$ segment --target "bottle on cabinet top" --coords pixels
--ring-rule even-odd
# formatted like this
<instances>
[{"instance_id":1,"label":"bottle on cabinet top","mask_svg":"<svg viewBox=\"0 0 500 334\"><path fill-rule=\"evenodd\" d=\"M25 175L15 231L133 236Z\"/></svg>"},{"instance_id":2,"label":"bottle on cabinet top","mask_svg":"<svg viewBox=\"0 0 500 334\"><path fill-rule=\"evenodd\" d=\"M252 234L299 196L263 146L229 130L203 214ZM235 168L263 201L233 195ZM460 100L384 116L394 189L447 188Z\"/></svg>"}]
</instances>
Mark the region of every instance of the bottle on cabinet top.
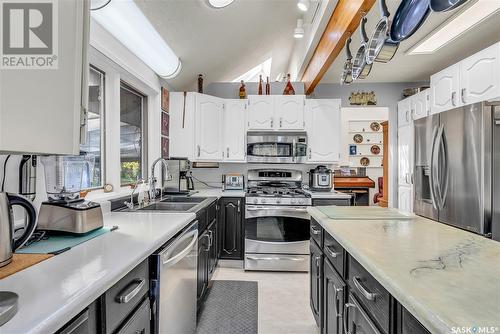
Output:
<instances>
[{"instance_id":1,"label":"bottle on cabinet top","mask_svg":"<svg viewBox=\"0 0 500 334\"><path fill-rule=\"evenodd\" d=\"M239 89L239 98L242 99L246 99L246 90L245 85L243 80L241 80L241 85Z\"/></svg>"},{"instance_id":2,"label":"bottle on cabinet top","mask_svg":"<svg viewBox=\"0 0 500 334\"><path fill-rule=\"evenodd\" d=\"M262 79L262 75L259 75L258 93L258 95L262 95L263 93Z\"/></svg>"},{"instance_id":3,"label":"bottle on cabinet top","mask_svg":"<svg viewBox=\"0 0 500 334\"><path fill-rule=\"evenodd\" d=\"M265 93L266 95L270 95L270 88L269 75L266 80Z\"/></svg>"},{"instance_id":4,"label":"bottle on cabinet top","mask_svg":"<svg viewBox=\"0 0 500 334\"><path fill-rule=\"evenodd\" d=\"M295 91L292 84L291 83L291 78L290 74L287 74L287 82L284 90L283 95L295 95Z\"/></svg>"},{"instance_id":5,"label":"bottle on cabinet top","mask_svg":"<svg viewBox=\"0 0 500 334\"><path fill-rule=\"evenodd\" d=\"M198 79L198 93L203 93L203 75L201 74L199 74Z\"/></svg>"}]
</instances>

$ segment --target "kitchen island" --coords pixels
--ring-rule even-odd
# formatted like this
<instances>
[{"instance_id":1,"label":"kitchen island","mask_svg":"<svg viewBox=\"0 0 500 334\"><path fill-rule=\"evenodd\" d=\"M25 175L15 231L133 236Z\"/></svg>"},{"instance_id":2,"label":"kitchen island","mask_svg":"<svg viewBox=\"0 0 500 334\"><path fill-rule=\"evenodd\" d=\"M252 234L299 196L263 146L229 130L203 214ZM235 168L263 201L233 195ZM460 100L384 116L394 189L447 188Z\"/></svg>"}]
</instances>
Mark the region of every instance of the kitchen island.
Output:
<instances>
[{"instance_id":1,"label":"kitchen island","mask_svg":"<svg viewBox=\"0 0 500 334\"><path fill-rule=\"evenodd\" d=\"M317 208L311 206L308 210L314 222L319 223L324 230L325 235L330 235L344 248L349 257L353 258L431 333L457 333L464 328L490 329L491 333L498 332L500 327L500 243L459 229L416 216L410 219L400 220L332 220Z\"/></svg>"}]
</instances>

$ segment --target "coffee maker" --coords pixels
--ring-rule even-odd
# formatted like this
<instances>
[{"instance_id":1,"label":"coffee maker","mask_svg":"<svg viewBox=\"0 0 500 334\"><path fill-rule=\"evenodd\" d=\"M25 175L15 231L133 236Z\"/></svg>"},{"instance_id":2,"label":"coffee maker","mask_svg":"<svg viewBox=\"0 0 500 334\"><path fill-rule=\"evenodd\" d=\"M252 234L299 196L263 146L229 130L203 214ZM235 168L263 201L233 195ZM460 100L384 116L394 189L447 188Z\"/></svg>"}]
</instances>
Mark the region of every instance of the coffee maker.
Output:
<instances>
[{"instance_id":1,"label":"coffee maker","mask_svg":"<svg viewBox=\"0 0 500 334\"><path fill-rule=\"evenodd\" d=\"M182 158L170 158L167 162L168 166L168 170L170 177L163 181L163 192L167 194L186 194L193 190L194 190L194 183L193 179L191 175L191 168L189 160Z\"/></svg>"}]
</instances>

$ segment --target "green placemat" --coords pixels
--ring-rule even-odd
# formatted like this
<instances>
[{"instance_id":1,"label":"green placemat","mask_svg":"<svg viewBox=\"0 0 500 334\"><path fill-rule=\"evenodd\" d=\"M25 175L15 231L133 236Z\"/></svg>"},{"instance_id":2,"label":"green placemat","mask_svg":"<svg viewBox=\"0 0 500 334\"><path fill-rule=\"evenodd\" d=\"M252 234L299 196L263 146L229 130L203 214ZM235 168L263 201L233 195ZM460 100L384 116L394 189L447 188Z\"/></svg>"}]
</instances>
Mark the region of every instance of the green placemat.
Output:
<instances>
[{"instance_id":1,"label":"green placemat","mask_svg":"<svg viewBox=\"0 0 500 334\"><path fill-rule=\"evenodd\" d=\"M339 220L392 220L411 219L415 217L413 214L405 213L393 208L384 208L376 206L370 207L354 207L332 206L321 206L316 208L318 209L327 216L332 219Z\"/></svg>"},{"instance_id":2,"label":"green placemat","mask_svg":"<svg viewBox=\"0 0 500 334\"><path fill-rule=\"evenodd\" d=\"M82 243L109 232L113 228L104 227L99 229L80 236L74 235L50 235L47 239L43 239L37 242L35 242L16 251L16 253L29 254L46 254L59 253L69 249L76 246L81 243Z\"/></svg>"}]
</instances>

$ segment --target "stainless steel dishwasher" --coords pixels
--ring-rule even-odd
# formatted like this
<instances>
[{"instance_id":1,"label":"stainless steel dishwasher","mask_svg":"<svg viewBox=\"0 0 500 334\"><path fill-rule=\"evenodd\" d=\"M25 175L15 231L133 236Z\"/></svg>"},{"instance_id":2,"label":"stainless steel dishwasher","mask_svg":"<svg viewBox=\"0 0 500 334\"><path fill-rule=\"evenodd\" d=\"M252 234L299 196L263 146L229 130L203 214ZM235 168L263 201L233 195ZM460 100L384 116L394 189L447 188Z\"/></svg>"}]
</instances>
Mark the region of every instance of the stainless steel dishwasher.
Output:
<instances>
[{"instance_id":1,"label":"stainless steel dishwasher","mask_svg":"<svg viewBox=\"0 0 500 334\"><path fill-rule=\"evenodd\" d=\"M198 221L195 221L171 241L151 256L151 292L153 333L170 334L187 334L194 333L196 328L197 288Z\"/></svg>"}]
</instances>

